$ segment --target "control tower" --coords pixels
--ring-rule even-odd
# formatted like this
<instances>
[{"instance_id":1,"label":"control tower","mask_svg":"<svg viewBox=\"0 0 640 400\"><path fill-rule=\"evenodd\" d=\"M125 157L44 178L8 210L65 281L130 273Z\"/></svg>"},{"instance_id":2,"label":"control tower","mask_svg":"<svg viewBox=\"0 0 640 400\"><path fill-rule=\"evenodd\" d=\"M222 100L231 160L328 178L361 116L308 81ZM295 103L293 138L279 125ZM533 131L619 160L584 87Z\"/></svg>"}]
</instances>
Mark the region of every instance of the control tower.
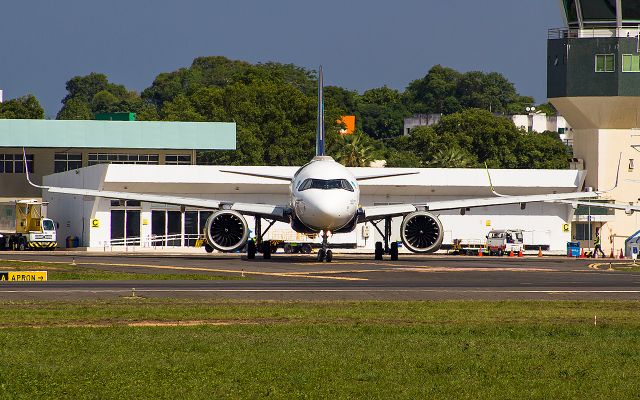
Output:
<instances>
[{"instance_id":1,"label":"control tower","mask_svg":"<svg viewBox=\"0 0 640 400\"><path fill-rule=\"evenodd\" d=\"M599 190L606 190L614 185L617 170L618 156L622 154L619 186L607 196L619 203L638 204L640 197L640 0L559 0L566 25L562 28L551 29L548 36L547 91L549 99L574 129L574 157L582 160L587 171L586 185ZM640 216L636 215L627 215L624 211L603 213L601 209L586 217L584 208L577 210L571 235L588 246L596 227L601 227L602 246L607 254L614 248L617 253L624 243L624 239L640 229ZM638 184L628 180L639 180Z\"/></svg>"}]
</instances>

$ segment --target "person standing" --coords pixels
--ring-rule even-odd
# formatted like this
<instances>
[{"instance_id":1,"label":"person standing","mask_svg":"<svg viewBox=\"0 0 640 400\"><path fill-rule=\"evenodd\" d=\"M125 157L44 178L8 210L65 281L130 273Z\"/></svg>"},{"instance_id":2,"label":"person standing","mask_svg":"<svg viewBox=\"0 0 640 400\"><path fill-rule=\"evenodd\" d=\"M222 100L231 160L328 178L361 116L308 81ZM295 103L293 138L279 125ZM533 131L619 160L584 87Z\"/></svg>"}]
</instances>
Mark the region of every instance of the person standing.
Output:
<instances>
[{"instance_id":1,"label":"person standing","mask_svg":"<svg viewBox=\"0 0 640 400\"><path fill-rule=\"evenodd\" d=\"M600 229L596 227L595 236L595 243L594 241L595 246L594 250L593 255L595 258L597 256L598 252L600 253L602 258L606 257L601 247L601 242Z\"/></svg>"}]
</instances>

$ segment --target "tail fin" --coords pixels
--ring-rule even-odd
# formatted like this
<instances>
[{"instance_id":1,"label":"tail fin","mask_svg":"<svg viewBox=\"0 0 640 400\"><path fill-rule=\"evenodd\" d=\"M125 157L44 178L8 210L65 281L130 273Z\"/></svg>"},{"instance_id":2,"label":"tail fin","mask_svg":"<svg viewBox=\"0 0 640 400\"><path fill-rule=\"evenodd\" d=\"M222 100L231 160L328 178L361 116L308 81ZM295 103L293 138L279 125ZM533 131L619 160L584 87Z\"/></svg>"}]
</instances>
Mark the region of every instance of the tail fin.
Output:
<instances>
[{"instance_id":1,"label":"tail fin","mask_svg":"<svg viewBox=\"0 0 640 400\"><path fill-rule=\"evenodd\" d=\"M316 156L325 156L325 138L324 115L323 90L323 71L322 66L320 66L318 76L318 106L317 123L316 146Z\"/></svg>"}]
</instances>

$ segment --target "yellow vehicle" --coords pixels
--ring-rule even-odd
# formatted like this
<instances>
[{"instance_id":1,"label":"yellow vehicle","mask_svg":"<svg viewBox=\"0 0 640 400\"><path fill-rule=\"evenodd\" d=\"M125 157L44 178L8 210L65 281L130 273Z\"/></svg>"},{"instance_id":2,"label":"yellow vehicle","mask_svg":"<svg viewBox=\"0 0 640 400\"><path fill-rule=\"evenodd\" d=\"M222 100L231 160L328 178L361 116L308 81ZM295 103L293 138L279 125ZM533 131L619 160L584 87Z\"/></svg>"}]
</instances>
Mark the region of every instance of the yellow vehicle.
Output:
<instances>
[{"instance_id":1,"label":"yellow vehicle","mask_svg":"<svg viewBox=\"0 0 640 400\"><path fill-rule=\"evenodd\" d=\"M18 200L12 203L0 205L0 249L20 250L35 249L45 249L52 250L56 248L57 244L57 238L56 225L54 221L48 218L42 217L42 207L45 203L38 200Z\"/></svg>"}]
</instances>

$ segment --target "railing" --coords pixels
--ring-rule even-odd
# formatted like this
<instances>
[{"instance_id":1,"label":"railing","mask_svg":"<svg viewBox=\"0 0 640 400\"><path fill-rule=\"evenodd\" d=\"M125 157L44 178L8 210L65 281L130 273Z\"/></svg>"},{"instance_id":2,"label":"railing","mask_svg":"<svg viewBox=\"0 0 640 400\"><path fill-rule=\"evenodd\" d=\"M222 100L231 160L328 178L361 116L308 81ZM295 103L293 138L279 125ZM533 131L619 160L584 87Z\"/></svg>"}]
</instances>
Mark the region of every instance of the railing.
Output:
<instances>
[{"instance_id":1,"label":"railing","mask_svg":"<svg viewBox=\"0 0 640 400\"><path fill-rule=\"evenodd\" d=\"M176 247L180 247L184 241L185 247L189 246L190 241L194 243L199 240L203 239L203 236L198 234L174 234L172 235L163 235L161 236L153 235L142 237L135 237L116 239L111 239L103 242L102 244L105 251L114 247L124 247L125 249L129 247L157 248Z\"/></svg>"},{"instance_id":2,"label":"railing","mask_svg":"<svg viewBox=\"0 0 640 400\"><path fill-rule=\"evenodd\" d=\"M630 26L617 27L613 26L594 26L587 28L580 29L576 28L553 28L548 30L548 39L584 38L601 38L624 37L637 37L640 32L640 25L634 25Z\"/></svg>"}]
</instances>

